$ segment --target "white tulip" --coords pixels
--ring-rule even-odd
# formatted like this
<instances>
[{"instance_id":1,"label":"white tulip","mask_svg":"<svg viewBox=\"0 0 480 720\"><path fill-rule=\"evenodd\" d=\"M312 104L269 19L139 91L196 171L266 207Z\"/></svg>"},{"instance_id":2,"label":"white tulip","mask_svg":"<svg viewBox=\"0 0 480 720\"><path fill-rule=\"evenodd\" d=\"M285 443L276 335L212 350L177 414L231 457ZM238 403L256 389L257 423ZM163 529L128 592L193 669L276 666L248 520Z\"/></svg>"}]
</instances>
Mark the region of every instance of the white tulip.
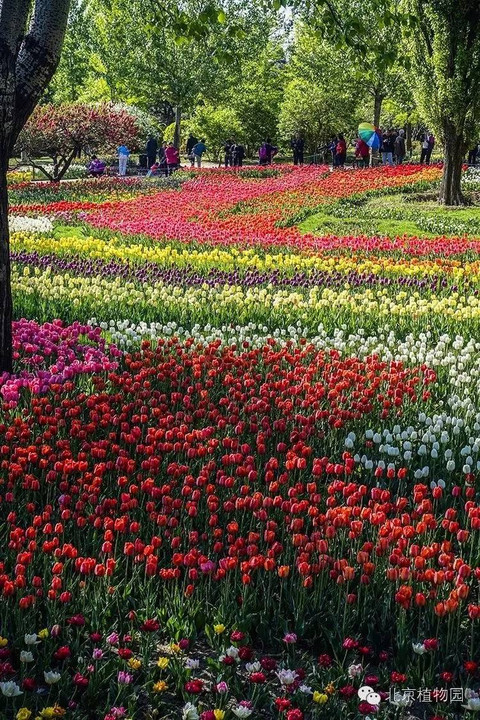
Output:
<instances>
[{"instance_id":1,"label":"white tulip","mask_svg":"<svg viewBox=\"0 0 480 720\"><path fill-rule=\"evenodd\" d=\"M59 682L61 678L61 674L57 672L53 671L44 671L44 677L45 681L48 685L52 685L57 683Z\"/></svg>"},{"instance_id":2,"label":"white tulip","mask_svg":"<svg viewBox=\"0 0 480 720\"><path fill-rule=\"evenodd\" d=\"M16 697L23 694L18 685L13 681L7 681L5 682L0 682L0 689L2 693L5 697Z\"/></svg>"}]
</instances>

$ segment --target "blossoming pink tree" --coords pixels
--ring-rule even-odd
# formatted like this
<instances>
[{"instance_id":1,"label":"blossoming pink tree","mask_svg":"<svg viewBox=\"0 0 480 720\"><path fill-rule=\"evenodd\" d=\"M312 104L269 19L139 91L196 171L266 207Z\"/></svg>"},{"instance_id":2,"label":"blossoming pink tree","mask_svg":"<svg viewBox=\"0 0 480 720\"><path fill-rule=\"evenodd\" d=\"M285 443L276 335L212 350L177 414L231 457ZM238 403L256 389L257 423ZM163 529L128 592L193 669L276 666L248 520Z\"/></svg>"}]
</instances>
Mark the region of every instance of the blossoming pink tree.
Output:
<instances>
[{"instance_id":1,"label":"blossoming pink tree","mask_svg":"<svg viewBox=\"0 0 480 720\"><path fill-rule=\"evenodd\" d=\"M12 308L9 247L7 175L9 158L19 134L35 107L58 65L67 22L70 0L0 0L0 371L12 371Z\"/></svg>"},{"instance_id":2,"label":"blossoming pink tree","mask_svg":"<svg viewBox=\"0 0 480 720\"><path fill-rule=\"evenodd\" d=\"M139 128L136 118L126 109L107 103L94 106L80 103L60 105L41 105L36 108L20 134L17 144L18 149L26 152L32 165L44 173L49 180L58 181L62 179L72 162L79 152L88 148L92 152L114 152L120 143L126 144L132 149L136 149L139 139ZM45 155L52 159L51 171L33 159Z\"/></svg>"}]
</instances>

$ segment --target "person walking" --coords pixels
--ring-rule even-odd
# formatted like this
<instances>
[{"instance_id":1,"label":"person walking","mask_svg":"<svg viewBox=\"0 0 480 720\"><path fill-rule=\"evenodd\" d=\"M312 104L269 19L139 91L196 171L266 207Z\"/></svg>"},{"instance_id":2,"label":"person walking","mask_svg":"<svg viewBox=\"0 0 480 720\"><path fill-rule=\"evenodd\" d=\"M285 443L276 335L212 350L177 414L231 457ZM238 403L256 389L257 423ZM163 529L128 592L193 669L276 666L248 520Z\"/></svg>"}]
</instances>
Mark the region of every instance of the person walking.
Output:
<instances>
[{"instance_id":1,"label":"person walking","mask_svg":"<svg viewBox=\"0 0 480 720\"><path fill-rule=\"evenodd\" d=\"M327 150L331 153L332 159L332 168L336 168L336 149L338 141L338 138L335 136L333 136L330 142L327 147Z\"/></svg>"},{"instance_id":2,"label":"person walking","mask_svg":"<svg viewBox=\"0 0 480 720\"><path fill-rule=\"evenodd\" d=\"M150 135L147 142L146 146L147 164L148 170L154 165L156 160L158 147L158 143L156 139L151 135Z\"/></svg>"},{"instance_id":3,"label":"person walking","mask_svg":"<svg viewBox=\"0 0 480 720\"><path fill-rule=\"evenodd\" d=\"M124 177L126 174L127 164L130 153L129 149L126 145L122 145L118 148L119 170L119 176Z\"/></svg>"},{"instance_id":4,"label":"person walking","mask_svg":"<svg viewBox=\"0 0 480 720\"><path fill-rule=\"evenodd\" d=\"M293 159L294 165L303 165L304 159L304 141L298 133L291 141L291 147L293 151Z\"/></svg>"},{"instance_id":5,"label":"person walking","mask_svg":"<svg viewBox=\"0 0 480 720\"><path fill-rule=\"evenodd\" d=\"M427 142L428 140L428 146L426 156L426 164L429 165L430 163L432 153L435 146L435 138L433 134L429 132Z\"/></svg>"},{"instance_id":6,"label":"person walking","mask_svg":"<svg viewBox=\"0 0 480 720\"><path fill-rule=\"evenodd\" d=\"M421 143L421 149L420 164L423 164L426 160L429 148L428 133L422 134L420 139Z\"/></svg>"},{"instance_id":7,"label":"person walking","mask_svg":"<svg viewBox=\"0 0 480 720\"><path fill-rule=\"evenodd\" d=\"M232 155L233 143L231 140L227 140L224 146L224 162L225 168L226 168L233 165L233 159Z\"/></svg>"},{"instance_id":8,"label":"person walking","mask_svg":"<svg viewBox=\"0 0 480 720\"><path fill-rule=\"evenodd\" d=\"M200 142L199 140L192 149L192 151L197 168L201 168L202 157L206 150L205 140L201 138Z\"/></svg>"},{"instance_id":9,"label":"person walking","mask_svg":"<svg viewBox=\"0 0 480 720\"><path fill-rule=\"evenodd\" d=\"M405 133L403 129L400 129L398 135L395 140L394 145L394 149L396 164L399 165L403 164L406 153L405 137Z\"/></svg>"},{"instance_id":10,"label":"person walking","mask_svg":"<svg viewBox=\"0 0 480 720\"><path fill-rule=\"evenodd\" d=\"M165 151L165 155L167 167L167 175L171 175L178 167L179 163L179 153L177 148L173 144L171 141L167 146Z\"/></svg>"},{"instance_id":11,"label":"person walking","mask_svg":"<svg viewBox=\"0 0 480 720\"><path fill-rule=\"evenodd\" d=\"M194 165L194 159L193 150L194 146L198 143L198 139L191 133L190 132L186 145L186 153L188 157L190 160L191 167L195 166Z\"/></svg>"},{"instance_id":12,"label":"person walking","mask_svg":"<svg viewBox=\"0 0 480 720\"><path fill-rule=\"evenodd\" d=\"M335 150L335 166L343 168L345 164L347 151L347 146L343 134L339 134Z\"/></svg>"},{"instance_id":13,"label":"person walking","mask_svg":"<svg viewBox=\"0 0 480 720\"><path fill-rule=\"evenodd\" d=\"M370 149L363 139L358 138L355 147L355 155L357 159L360 163L363 168L368 168L370 159Z\"/></svg>"},{"instance_id":14,"label":"person walking","mask_svg":"<svg viewBox=\"0 0 480 720\"><path fill-rule=\"evenodd\" d=\"M259 161L259 165L264 166L271 164L272 154L272 147L271 142L268 137L261 145L258 152Z\"/></svg>"},{"instance_id":15,"label":"person walking","mask_svg":"<svg viewBox=\"0 0 480 720\"><path fill-rule=\"evenodd\" d=\"M231 149L233 165L235 167L243 167L243 162L245 155L245 148L241 143L237 143L236 140L233 140Z\"/></svg>"},{"instance_id":16,"label":"person walking","mask_svg":"<svg viewBox=\"0 0 480 720\"><path fill-rule=\"evenodd\" d=\"M382 165L386 165L393 166L394 141L391 130L384 132L382 138L381 152L382 154Z\"/></svg>"},{"instance_id":17,"label":"person walking","mask_svg":"<svg viewBox=\"0 0 480 720\"><path fill-rule=\"evenodd\" d=\"M468 157L468 165L473 166L477 165L476 164L479 148L479 147L478 143L469 150Z\"/></svg>"}]
</instances>

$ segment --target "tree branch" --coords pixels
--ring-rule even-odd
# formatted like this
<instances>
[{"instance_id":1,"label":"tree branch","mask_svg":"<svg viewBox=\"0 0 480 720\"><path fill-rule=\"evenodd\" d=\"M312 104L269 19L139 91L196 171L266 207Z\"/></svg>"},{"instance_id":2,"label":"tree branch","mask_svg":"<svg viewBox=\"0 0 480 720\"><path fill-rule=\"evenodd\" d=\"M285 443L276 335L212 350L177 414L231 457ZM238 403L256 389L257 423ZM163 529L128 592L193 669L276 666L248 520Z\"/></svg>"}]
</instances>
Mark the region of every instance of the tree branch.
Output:
<instances>
[{"instance_id":1,"label":"tree branch","mask_svg":"<svg viewBox=\"0 0 480 720\"><path fill-rule=\"evenodd\" d=\"M70 0L35 0L34 12L28 32L23 41L18 56L16 71L16 129L18 133L31 113L44 90L54 73L58 64L67 24Z\"/></svg>"},{"instance_id":2,"label":"tree branch","mask_svg":"<svg viewBox=\"0 0 480 720\"><path fill-rule=\"evenodd\" d=\"M51 182L54 182L54 179L52 175L42 166L38 164L29 156L28 157L28 161L29 163L32 167L37 169L43 173Z\"/></svg>"},{"instance_id":3,"label":"tree branch","mask_svg":"<svg viewBox=\"0 0 480 720\"><path fill-rule=\"evenodd\" d=\"M31 0L0 0L0 42L8 47L9 51L16 57L20 47L27 23L28 14L31 4Z\"/></svg>"}]
</instances>

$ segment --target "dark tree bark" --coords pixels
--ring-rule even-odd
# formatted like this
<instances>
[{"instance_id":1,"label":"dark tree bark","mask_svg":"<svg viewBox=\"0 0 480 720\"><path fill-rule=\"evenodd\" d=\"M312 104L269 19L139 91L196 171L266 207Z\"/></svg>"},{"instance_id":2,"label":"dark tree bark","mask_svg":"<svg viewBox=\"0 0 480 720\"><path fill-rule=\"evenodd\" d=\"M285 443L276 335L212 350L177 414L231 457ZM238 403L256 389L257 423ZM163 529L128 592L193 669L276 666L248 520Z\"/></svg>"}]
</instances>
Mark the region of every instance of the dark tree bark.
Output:
<instances>
[{"instance_id":1,"label":"dark tree bark","mask_svg":"<svg viewBox=\"0 0 480 720\"><path fill-rule=\"evenodd\" d=\"M174 138L173 143L176 148L180 150L181 130L181 110L180 106L176 106L175 111L175 123Z\"/></svg>"},{"instance_id":2,"label":"dark tree bark","mask_svg":"<svg viewBox=\"0 0 480 720\"><path fill-rule=\"evenodd\" d=\"M12 300L11 293L8 218L8 197L6 177L9 159L18 135L37 103L53 75L58 64L67 23L70 0L0 0L0 371L12 372ZM30 17L30 23L27 30L27 22Z\"/></svg>"},{"instance_id":3,"label":"dark tree bark","mask_svg":"<svg viewBox=\"0 0 480 720\"><path fill-rule=\"evenodd\" d=\"M375 127L379 127L382 107L383 101L385 97L383 93L376 89L374 91L374 116L373 123Z\"/></svg>"},{"instance_id":4,"label":"dark tree bark","mask_svg":"<svg viewBox=\"0 0 480 720\"><path fill-rule=\"evenodd\" d=\"M406 127L406 147L407 151L411 157L412 147L412 124L411 122L407 122Z\"/></svg>"},{"instance_id":5,"label":"dark tree bark","mask_svg":"<svg viewBox=\"0 0 480 720\"><path fill-rule=\"evenodd\" d=\"M459 132L456 128L449 124L444 126L444 167L439 197L439 201L443 204L448 205L460 205L464 204L464 199L461 190L461 184L462 168L465 152L465 145L463 132Z\"/></svg>"}]
</instances>

